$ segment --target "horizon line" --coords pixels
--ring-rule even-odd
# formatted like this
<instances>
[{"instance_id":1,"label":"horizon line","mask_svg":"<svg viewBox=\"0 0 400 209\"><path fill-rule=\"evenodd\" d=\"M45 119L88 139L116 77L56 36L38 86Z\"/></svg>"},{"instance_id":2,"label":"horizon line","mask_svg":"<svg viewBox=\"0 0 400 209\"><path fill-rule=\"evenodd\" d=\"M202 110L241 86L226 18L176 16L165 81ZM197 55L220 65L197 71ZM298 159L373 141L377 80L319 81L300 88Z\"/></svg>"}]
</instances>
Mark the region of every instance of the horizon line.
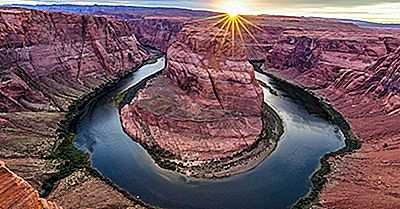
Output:
<instances>
[{"instance_id":1,"label":"horizon line","mask_svg":"<svg viewBox=\"0 0 400 209\"><path fill-rule=\"evenodd\" d=\"M132 7L143 8L166 9L177 9L193 11L200 12L221 13L222 14L226 12L221 11L204 8L196 8L180 6L166 6L168 5L155 6L139 4L133 4L103 3L91 3L85 2L84 4L76 3L66 3L42 2L34 4L36 3L28 4L30 3L16 4L0 4L0 6L11 7L15 6L19 7L28 6L59 6L63 5L78 6L108 6L113 7L111 6ZM275 14L271 14L259 12L253 12L255 13L240 14L243 15L258 16L265 15L272 16L295 17L315 18L319 18L329 20L344 21L342 22L349 21L356 21L361 23L365 23L374 24L385 26L400 26L400 22L383 22L367 20L360 19L344 18L336 18L319 16L305 15L299 15Z\"/></svg>"}]
</instances>

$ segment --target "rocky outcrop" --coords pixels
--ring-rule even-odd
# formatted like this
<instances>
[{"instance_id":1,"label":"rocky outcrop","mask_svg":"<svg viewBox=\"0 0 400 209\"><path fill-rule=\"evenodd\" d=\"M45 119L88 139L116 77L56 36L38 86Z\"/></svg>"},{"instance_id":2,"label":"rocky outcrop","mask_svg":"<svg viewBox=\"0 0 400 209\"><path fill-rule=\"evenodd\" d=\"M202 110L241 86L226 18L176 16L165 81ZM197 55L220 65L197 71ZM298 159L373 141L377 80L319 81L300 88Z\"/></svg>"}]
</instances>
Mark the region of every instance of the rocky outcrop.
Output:
<instances>
[{"instance_id":1,"label":"rocky outcrop","mask_svg":"<svg viewBox=\"0 0 400 209\"><path fill-rule=\"evenodd\" d=\"M395 111L399 112L400 106L400 46L397 50L385 56L380 59L373 65L367 69L373 75L367 79L360 89L361 90L366 89L366 94L372 94L378 98L385 101L385 111L389 114L395 114Z\"/></svg>"},{"instance_id":2,"label":"rocky outcrop","mask_svg":"<svg viewBox=\"0 0 400 209\"><path fill-rule=\"evenodd\" d=\"M38 192L28 183L19 177L7 168L4 162L0 161L0 198L1 208L8 208L41 209L63 209L56 204L45 199L39 198Z\"/></svg>"},{"instance_id":3,"label":"rocky outcrop","mask_svg":"<svg viewBox=\"0 0 400 209\"><path fill-rule=\"evenodd\" d=\"M142 91L138 95L130 104L125 106L121 111L123 125L127 133L150 150L160 149L173 155L172 159L182 163L193 163L197 165L212 160L228 157L240 152L254 144L262 129L261 112L263 97L262 91L255 79L253 68L247 60L246 55L243 50L232 54L230 41L220 48L221 40L211 41L214 33L202 31L200 27L189 27L182 30L168 49L167 53L168 63L163 75L155 79Z\"/></svg>"},{"instance_id":4,"label":"rocky outcrop","mask_svg":"<svg viewBox=\"0 0 400 209\"><path fill-rule=\"evenodd\" d=\"M150 52L138 43L135 36L128 23L104 17L47 12L16 8L0 7L0 160L5 161L10 169L27 180L42 195L49 192L49 184L45 180L57 175L60 170L60 166L73 163L65 159L61 160L52 155L53 151L60 145L61 141L56 132L67 111L76 100L81 100L87 95L131 72L151 56ZM126 207L134 205L131 200L100 179L95 178L88 174L95 184L101 186L101 192L95 193L86 199L79 198L78 191L71 187L68 194L74 202L64 201L62 207L67 208L76 208L79 201L85 201L92 204L78 204L83 207L105 207L114 198L123 202ZM17 198L12 195L7 197L14 204L26 204L21 201L31 202L31 197L38 196L38 192L32 192L25 198ZM91 191L92 184L77 184L81 191ZM52 197L58 197L57 190L51 193ZM0 180L0 184L9 182Z\"/></svg>"}]
</instances>

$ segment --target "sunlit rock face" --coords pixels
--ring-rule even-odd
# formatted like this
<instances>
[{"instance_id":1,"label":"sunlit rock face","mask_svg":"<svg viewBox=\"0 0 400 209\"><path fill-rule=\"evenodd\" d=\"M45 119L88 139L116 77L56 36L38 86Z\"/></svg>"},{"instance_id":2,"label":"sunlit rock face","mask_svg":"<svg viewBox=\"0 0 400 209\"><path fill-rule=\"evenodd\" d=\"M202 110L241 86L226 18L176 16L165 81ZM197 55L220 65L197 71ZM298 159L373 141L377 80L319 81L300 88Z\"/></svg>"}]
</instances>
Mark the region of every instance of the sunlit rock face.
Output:
<instances>
[{"instance_id":1,"label":"sunlit rock face","mask_svg":"<svg viewBox=\"0 0 400 209\"><path fill-rule=\"evenodd\" d=\"M19 177L7 168L4 162L0 161L0 202L2 208L19 208L34 209L38 208L53 209L63 209L56 204L45 199L40 198L38 193L30 184Z\"/></svg>"},{"instance_id":2,"label":"sunlit rock face","mask_svg":"<svg viewBox=\"0 0 400 209\"><path fill-rule=\"evenodd\" d=\"M183 159L198 161L227 157L252 145L262 130L261 112L263 97L262 91L255 79L254 70L248 61L244 50L239 48L232 51L231 42L227 41L221 46L222 37L218 37L213 41L213 32L204 31L198 26L192 28L188 27L181 31L168 49L167 53L168 63L163 75L151 81L145 89L139 92L138 96L121 110L123 125L128 134L145 146L151 148L157 147L173 153Z\"/></svg>"}]
</instances>

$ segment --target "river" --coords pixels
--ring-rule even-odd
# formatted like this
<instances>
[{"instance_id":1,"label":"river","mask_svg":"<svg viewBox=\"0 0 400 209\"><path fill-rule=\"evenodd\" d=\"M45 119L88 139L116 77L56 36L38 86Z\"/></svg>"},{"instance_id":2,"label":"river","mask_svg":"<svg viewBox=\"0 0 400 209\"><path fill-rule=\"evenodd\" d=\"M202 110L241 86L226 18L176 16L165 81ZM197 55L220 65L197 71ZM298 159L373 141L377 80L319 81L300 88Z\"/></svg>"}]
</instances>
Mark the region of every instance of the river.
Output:
<instances>
[{"instance_id":1,"label":"river","mask_svg":"<svg viewBox=\"0 0 400 209\"><path fill-rule=\"evenodd\" d=\"M270 86L277 92L278 96L272 94L263 86L265 101L277 111L283 120L285 129L276 149L270 156L254 169L239 175L216 180L204 180L188 178L177 173L160 169L142 147L123 132L114 98L117 93L135 85L141 80L163 69L165 65L165 58L160 58L156 63L145 65L128 78L120 82L116 88L94 99L87 107L85 113L78 122L75 146L80 149L91 153L92 166L117 185L147 203L166 208L183 208L188 209L213 208L248 209L267 208L289 208L298 199L307 193L311 187L310 176L319 167L319 159L326 153L335 151L345 146L344 137L339 128L324 119L309 113L301 102L289 96L283 87L265 75L256 72L256 78Z\"/></svg>"}]
</instances>

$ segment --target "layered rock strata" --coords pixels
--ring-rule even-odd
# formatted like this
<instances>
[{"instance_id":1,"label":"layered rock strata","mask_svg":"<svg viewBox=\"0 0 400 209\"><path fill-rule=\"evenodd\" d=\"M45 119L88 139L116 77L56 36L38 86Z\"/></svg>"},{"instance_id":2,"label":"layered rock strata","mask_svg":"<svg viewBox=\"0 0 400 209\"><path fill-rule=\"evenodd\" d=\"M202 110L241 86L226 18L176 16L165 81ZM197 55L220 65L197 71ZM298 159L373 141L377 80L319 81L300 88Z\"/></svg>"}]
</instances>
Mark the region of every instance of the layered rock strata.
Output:
<instances>
[{"instance_id":1,"label":"layered rock strata","mask_svg":"<svg viewBox=\"0 0 400 209\"><path fill-rule=\"evenodd\" d=\"M27 182L8 169L4 163L5 162L0 161L0 198L1 208L8 208L41 209L63 209L56 204L45 199L40 198L38 192Z\"/></svg>"},{"instance_id":2,"label":"layered rock strata","mask_svg":"<svg viewBox=\"0 0 400 209\"><path fill-rule=\"evenodd\" d=\"M24 178L30 183L42 194L51 192L43 190L47 184L46 180L58 174L64 165L70 165L69 159L60 159L52 155L61 142L56 132L67 111L74 103L103 86L131 72L152 54L139 44L130 27L126 22L114 20L104 17L47 12L15 8L0 7L0 159L6 162L8 167ZM134 202L104 181L86 173L87 177L96 183L77 183L68 188L68 196L72 201L62 201L62 207L67 208L107 207L112 204L124 207L135 206ZM55 190L49 195L59 202L61 190ZM15 204L25 204L23 198L11 195ZM79 191L88 191L91 195L84 199ZM99 185L99 191L92 191L93 185ZM79 186L79 190L72 189ZM6 182L0 179L0 183Z\"/></svg>"},{"instance_id":3,"label":"layered rock strata","mask_svg":"<svg viewBox=\"0 0 400 209\"><path fill-rule=\"evenodd\" d=\"M189 27L182 30L174 40L173 44L168 48L167 55L168 63L163 75L150 82L143 91L140 91L130 104L126 105L121 111L123 125L128 134L153 152L157 151L168 153L172 162L185 164L198 165L208 161L229 157L249 147L255 143L262 130L262 119L261 121L263 96L261 88L255 79L253 67L249 63L243 50L239 50L232 54L230 41L220 47L221 43L217 41L212 41L213 33L203 31L197 27Z\"/></svg>"}]
</instances>

